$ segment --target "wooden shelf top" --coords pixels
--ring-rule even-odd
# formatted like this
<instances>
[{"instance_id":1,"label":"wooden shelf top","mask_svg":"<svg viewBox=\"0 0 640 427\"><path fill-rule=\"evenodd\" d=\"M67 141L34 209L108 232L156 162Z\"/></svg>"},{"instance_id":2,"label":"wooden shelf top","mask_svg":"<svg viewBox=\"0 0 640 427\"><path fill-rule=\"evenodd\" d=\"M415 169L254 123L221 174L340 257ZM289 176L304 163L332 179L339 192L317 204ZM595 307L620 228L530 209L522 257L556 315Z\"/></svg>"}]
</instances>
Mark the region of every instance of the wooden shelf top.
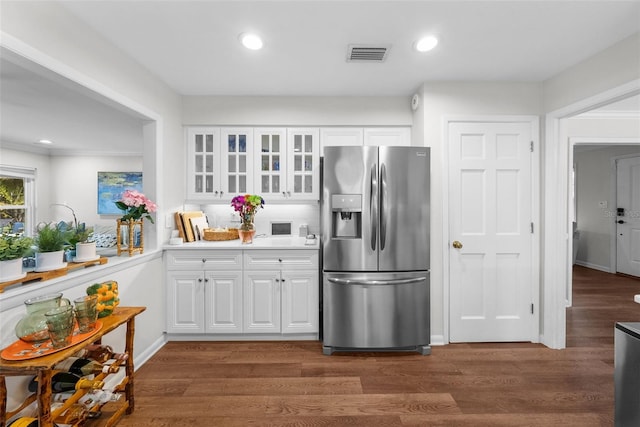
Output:
<instances>
[{"instance_id":1,"label":"wooden shelf top","mask_svg":"<svg viewBox=\"0 0 640 427\"><path fill-rule=\"evenodd\" d=\"M52 354L21 361L11 361L0 359L0 375L18 375L31 373L35 373L39 370L52 369L56 364L79 351L90 342L94 342L121 325L126 323L131 319L146 310L146 307L117 307L111 315L104 317L100 319L103 325L102 329L97 333L86 340Z\"/></svg>"}]
</instances>

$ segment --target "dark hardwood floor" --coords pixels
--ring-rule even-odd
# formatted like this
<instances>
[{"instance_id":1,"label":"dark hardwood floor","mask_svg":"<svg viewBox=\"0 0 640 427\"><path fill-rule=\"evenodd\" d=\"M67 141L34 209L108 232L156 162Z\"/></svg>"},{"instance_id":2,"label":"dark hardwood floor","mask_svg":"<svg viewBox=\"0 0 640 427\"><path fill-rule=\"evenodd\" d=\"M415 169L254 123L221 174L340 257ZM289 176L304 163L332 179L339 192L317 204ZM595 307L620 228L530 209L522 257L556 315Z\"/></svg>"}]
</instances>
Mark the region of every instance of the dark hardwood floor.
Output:
<instances>
[{"instance_id":1,"label":"dark hardwood floor","mask_svg":"<svg viewBox=\"0 0 640 427\"><path fill-rule=\"evenodd\" d=\"M640 305L633 303L633 295L640 293L640 280L578 267L574 270L574 306L567 311L567 349L553 350L538 344L524 343L490 344L459 344L433 347L431 356L390 353L357 353L322 356L320 342L170 342L137 371L135 386L136 412L121 419L119 427L132 426L368 426L613 426L613 334L615 321L640 321Z\"/></svg>"}]
</instances>

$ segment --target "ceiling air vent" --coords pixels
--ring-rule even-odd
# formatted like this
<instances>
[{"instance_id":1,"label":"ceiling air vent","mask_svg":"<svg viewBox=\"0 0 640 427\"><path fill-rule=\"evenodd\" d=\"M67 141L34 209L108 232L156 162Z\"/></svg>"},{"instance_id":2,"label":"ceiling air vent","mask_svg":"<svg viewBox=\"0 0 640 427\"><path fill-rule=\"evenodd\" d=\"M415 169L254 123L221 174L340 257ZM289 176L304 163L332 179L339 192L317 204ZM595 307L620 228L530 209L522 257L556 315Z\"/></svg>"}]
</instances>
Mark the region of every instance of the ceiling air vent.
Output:
<instances>
[{"instance_id":1,"label":"ceiling air vent","mask_svg":"<svg viewBox=\"0 0 640 427\"><path fill-rule=\"evenodd\" d=\"M387 46L361 45L348 45L347 60L349 62L384 62L386 58L389 47Z\"/></svg>"}]
</instances>

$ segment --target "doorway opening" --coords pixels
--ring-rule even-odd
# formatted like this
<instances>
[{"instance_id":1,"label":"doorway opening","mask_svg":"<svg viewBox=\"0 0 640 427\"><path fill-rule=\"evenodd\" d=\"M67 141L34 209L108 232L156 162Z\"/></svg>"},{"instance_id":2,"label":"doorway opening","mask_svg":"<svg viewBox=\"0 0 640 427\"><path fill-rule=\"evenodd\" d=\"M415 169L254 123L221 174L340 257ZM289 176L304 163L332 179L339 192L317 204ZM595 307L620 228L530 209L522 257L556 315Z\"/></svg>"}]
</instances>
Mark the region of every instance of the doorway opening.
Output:
<instances>
[{"instance_id":1,"label":"doorway opening","mask_svg":"<svg viewBox=\"0 0 640 427\"><path fill-rule=\"evenodd\" d=\"M596 138L592 139L578 138L570 138L572 175L569 203L569 216L572 226L572 234L568 240L571 265L575 265L614 274L620 270L617 262L622 230L617 229L625 226L617 223L622 220L618 213L618 207L627 204L619 202L617 171L618 160L640 156L640 137L638 138ZM567 296L567 307L573 306L573 278L568 283ZM624 260L624 253L619 257Z\"/></svg>"}]
</instances>

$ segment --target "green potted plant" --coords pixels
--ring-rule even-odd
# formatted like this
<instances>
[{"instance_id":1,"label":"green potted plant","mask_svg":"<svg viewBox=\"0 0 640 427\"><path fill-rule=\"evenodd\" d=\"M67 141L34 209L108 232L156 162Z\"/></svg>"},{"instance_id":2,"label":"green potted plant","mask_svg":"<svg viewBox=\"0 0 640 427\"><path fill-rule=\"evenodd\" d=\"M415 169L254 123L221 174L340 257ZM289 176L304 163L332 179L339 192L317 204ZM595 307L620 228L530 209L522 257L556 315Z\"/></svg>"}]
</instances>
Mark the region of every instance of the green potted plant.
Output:
<instances>
[{"instance_id":1,"label":"green potted plant","mask_svg":"<svg viewBox=\"0 0 640 427\"><path fill-rule=\"evenodd\" d=\"M89 242L89 237L93 234L93 227L86 227L85 223L81 223L71 230L72 231L69 243L73 252L73 262L82 262L94 260L98 258L96 254L96 242Z\"/></svg>"},{"instance_id":2,"label":"green potted plant","mask_svg":"<svg viewBox=\"0 0 640 427\"><path fill-rule=\"evenodd\" d=\"M72 230L67 229L66 224L62 223L57 225L45 223L38 226L37 234L35 241L38 251L36 257L36 271L40 272L53 270L65 267L64 258L64 250L68 243L72 234Z\"/></svg>"},{"instance_id":3,"label":"green potted plant","mask_svg":"<svg viewBox=\"0 0 640 427\"><path fill-rule=\"evenodd\" d=\"M4 282L21 278L27 274L22 272L22 258L30 252L33 243L33 239L29 237L17 234L3 234L0 237L0 282Z\"/></svg>"}]
</instances>

